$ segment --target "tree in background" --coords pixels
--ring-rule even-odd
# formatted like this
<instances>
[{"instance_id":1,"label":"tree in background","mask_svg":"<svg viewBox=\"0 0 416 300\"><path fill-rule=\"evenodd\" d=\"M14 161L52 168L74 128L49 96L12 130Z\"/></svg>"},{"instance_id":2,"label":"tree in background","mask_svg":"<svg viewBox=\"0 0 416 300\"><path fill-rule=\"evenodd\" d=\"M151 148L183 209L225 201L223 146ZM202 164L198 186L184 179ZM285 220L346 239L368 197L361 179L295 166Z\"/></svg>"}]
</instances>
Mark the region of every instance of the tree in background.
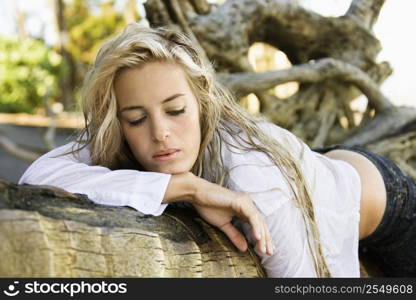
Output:
<instances>
[{"instance_id":1,"label":"tree in background","mask_svg":"<svg viewBox=\"0 0 416 300\"><path fill-rule=\"evenodd\" d=\"M23 40L6 38L0 38L0 111L5 112L34 112L34 109L43 105L45 97L57 100L60 94L58 87L58 79L64 71L64 65L62 61L62 57L52 49L48 47L41 41L29 38Z\"/></svg>"},{"instance_id":2,"label":"tree in background","mask_svg":"<svg viewBox=\"0 0 416 300\"><path fill-rule=\"evenodd\" d=\"M28 36L24 27L26 14L16 8L16 15L18 20L19 38L0 38L0 112L34 112L48 103L61 102L66 110L74 109L78 91L86 71L103 41L118 33L129 22L140 20L135 5L136 1L125 0L122 9L116 9L114 1L99 2L91 0L87 1L79 0L55 0L54 5L48 9L54 9L55 15L57 35L57 44L52 46L48 45L41 39Z\"/></svg>"},{"instance_id":3,"label":"tree in background","mask_svg":"<svg viewBox=\"0 0 416 300\"><path fill-rule=\"evenodd\" d=\"M123 29L130 18L124 15L123 12L116 11L114 7L114 1L109 1L101 3L99 7L99 13L91 13L92 7L88 8L88 3L82 0L73 0L71 4L67 6L65 13L65 19L68 25L69 36L68 49L73 56L75 60L85 68L93 61L98 50L103 42L111 37L116 35ZM135 10L135 6L131 6L131 1L127 0L125 6L128 12L133 13L135 21L139 20L139 16Z\"/></svg>"},{"instance_id":4,"label":"tree in background","mask_svg":"<svg viewBox=\"0 0 416 300\"><path fill-rule=\"evenodd\" d=\"M74 110L79 87L85 74L95 55L103 41L118 33L127 23L140 20L136 9L136 0L123 0L121 9L116 9L114 1L97 2L92 0L88 1L74 0L69 1L55 0L49 8L54 10L57 33L57 45L50 46L41 38L35 39L27 34L25 26L26 12L20 11L17 5L15 7L18 29L18 38L0 38L0 112L15 113L19 112L36 113L40 107L50 119L49 125L42 137L47 150L55 147L56 121L56 112L60 111L60 106L53 104L62 103L65 110ZM0 146L4 147L8 153L26 161L33 161L40 154L20 145L16 145L14 141L0 132Z\"/></svg>"},{"instance_id":5,"label":"tree in background","mask_svg":"<svg viewBox=\"0 0 416 300\"><path fill-rule=\"evenodd\" d=\"M56 26L57 24L57 51L61 54L64 63L67 67L64 73L59 78L60 96L60 100L66 110L68 110L73 102L74 97L75 83L76 70L75 63L73 57L67 48L68 40L68 36L67 23L65 19L65 4L63 0L55 0Z\"/></svg>"},{"instance_id":6,"label":"tree in background","mask_svg":"<svg viewBox=\"0 0 416 300\"><path fill-rule=\"evenodd\" d=\"M60 42L58 46L69 67L68 71L62 79L63 85L63 97L62 101L66 109L72 109L74 102L75 94L83 79L84 74L93 60L102 42L117 34L129 22L140 19L135 7L135 1L125 0L123 11L116 10L114 1L97 2L95 1L74 0L70 1L56 0L56 12L57 28ZM72 95L65 94L66 91Z\"/></svg>"}]
</instances>

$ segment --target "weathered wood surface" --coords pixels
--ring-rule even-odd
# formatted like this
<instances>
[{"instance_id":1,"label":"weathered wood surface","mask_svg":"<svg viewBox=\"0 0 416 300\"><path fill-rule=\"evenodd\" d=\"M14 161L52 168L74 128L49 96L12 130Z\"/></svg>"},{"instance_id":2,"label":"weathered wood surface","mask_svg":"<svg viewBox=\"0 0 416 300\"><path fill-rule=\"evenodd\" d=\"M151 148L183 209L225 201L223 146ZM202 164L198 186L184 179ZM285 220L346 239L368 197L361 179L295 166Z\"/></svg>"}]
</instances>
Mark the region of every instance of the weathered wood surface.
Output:
<instances>
[{"instance_id":1,"label":"weathered wood surface","mask_svg":"<svg viewBox=\"0 0 416 300\"><path fill-rule=\"evenodd\" d=\"M193 210L186 208L170 208L160 217L149 217L127 207L113 207L97 205L82 196L70 194L57 188L26 186L18 186L1 182L0 189L0 277L205 277L265 277L256 255L251 249L246 252L240 252L231 244L226 236L201 220Z\"/></svg>"},{"instance_id":2,"label":"weathered wood surface","mask_svg":"<svg viewBox=\"0 0 416 300\"><path fill-rule=\"evenodd\" d=\"M223 233L201 220L195 211L182 207L170 207L159 217L147 216L127 207L114 207L97 205L81 195L75 195L53 187L9 184L0 180L0 273L0 277L198 277L206 278L215 277L266 277L265 273L260 264L259 259L251 248L246 252L239 252ZM381 274L375 265L365 260L360 269L363 277L376 276Z\"/></svg>"}]
</instances>

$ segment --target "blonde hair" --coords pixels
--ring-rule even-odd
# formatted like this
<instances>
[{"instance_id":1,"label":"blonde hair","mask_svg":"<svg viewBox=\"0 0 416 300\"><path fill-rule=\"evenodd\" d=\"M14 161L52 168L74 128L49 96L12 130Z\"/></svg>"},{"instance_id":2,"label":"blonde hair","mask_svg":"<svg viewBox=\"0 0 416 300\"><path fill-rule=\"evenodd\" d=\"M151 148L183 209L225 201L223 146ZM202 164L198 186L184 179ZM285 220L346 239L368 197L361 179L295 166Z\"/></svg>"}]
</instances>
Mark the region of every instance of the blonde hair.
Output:
<instances>
[{"instance_id":1,"label":"blonde hair","mask_svg":"<svg viewBox=\"0 0 416 300\"><path fill-rule=\"evenodd\" d=\"M123 69L138 67L149 62L158 61L173 62L182 67L199 104L201 131L201 142L198 157L191 171L198 176L209 174L210 180L223 186L227 186L228 173L221 159L222 142L226 142L224 138L224 132L235 138L240 150L257 150L266 153L277 167L282 171L293 193L297 207L301 210L308 236L308 242L314 261L316 273L320 277L329 277L330 273L322 252L314 210L307 186L299 165L285 147L262 131L257 124L263 119L252 116L239 106L229 92L214 79L214 72L209 62L203 60L203 55L184 34L165 28L147 28L134 24L129 24L122 34L104 44L98 53L95 63L86 77L82 90L83 110L86 125L79 135L78 142L84 146L74 152L88 145L90 149L92 164L105 166L112 169L129 168L142 169L134 158L125 140L117 115L117 104L113 84L118 73ZM240 131L246 135L238 134Z\"/></svg>"}]
</instances>

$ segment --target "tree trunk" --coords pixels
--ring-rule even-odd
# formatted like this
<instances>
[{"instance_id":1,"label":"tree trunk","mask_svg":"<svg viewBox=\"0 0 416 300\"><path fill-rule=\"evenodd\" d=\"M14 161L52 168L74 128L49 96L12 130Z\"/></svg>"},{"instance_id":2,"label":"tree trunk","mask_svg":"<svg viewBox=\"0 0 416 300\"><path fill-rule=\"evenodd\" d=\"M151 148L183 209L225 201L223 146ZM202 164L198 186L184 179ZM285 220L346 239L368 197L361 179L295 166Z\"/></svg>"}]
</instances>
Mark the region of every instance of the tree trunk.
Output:
<instances>
[{"instance_id":1,"label":"tree trunk","mask_svg":"<svg viewBox=\"0 0 416 300\"><path fill-rule=\"evenodd\" d=\"M59 188L47 186L13 185L0 180L0 257L0 277L203 277L266 277L265 273L256 254L250 246L247 252L239 252L221 231L204 222L193 209L187 207L169 206L163 215L156 217L145 215L130 208L96 205L83 195L69 193ZM361 277L378 276L382 274L371 261L365 260L360 266Z\"/></svg>"},{"instance_id":2,"label":"tree trunk","mask_svg":"<svg viewBox=\"0 0 416 300\"><path fill-rule=\"evenodd\" d=\"M57 30L58 42L58 46L59 52L62 56L66 69L60 77L60 81L59 83L61 91L61 102L63 105L65 110L73 109L74 101L75 77L75 63L70 53L66 48L67 44L68 44L69 34L66 28L64 10L65 12L65 4L63 0L55 0L55 10Z\"/></svg>"},{"instance_id":3,"label":"tree trunk","mask_svg":"<svg viewBox=\"0 0 416 300\"><path fill-rule=\"evenodd\" d=\"M244 253L237 250L223 233L202 221L196 212L188 208L171 207L160 217L149 217L129 208L96 205L82 195L74 195L57 188L10 184L0 181L0 257L0 277L205 277L264 277L264 273L257 257L251 248Z\"/></svg>"}]
</instances>

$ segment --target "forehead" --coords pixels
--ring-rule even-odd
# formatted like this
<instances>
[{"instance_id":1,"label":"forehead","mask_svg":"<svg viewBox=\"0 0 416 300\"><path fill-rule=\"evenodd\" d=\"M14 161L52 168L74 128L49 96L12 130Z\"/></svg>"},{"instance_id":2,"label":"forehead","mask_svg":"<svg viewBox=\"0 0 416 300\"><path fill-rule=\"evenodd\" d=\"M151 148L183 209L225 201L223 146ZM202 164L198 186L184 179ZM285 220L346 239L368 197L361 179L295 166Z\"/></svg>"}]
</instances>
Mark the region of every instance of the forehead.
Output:
<instances>
[{"instance_id":1,"label":"forehead","mask_svg":"<svg viewBox=\"0 0 416 300\"><path fill-rule=\"evenodd\" d=\"M191 93L191 90L187 80L186 75L182 68L176 64L165 62L151 62L137 68L126 69L121 72L117 76L114 83L114 88L118 104L119 105L139 104L144 104L150 102L159 102L171 96L176 93Z\"/></svg>"}]
</instances>

